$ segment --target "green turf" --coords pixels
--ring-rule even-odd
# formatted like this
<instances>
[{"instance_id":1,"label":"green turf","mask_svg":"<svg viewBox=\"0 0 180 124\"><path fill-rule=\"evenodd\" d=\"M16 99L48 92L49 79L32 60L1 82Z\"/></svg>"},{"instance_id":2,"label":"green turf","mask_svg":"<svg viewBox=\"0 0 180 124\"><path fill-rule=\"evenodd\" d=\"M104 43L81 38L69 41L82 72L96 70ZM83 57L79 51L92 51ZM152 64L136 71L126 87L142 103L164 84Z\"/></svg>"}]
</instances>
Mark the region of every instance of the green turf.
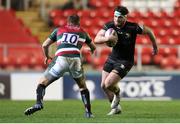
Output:
<instances>
[{"instance_id":1,"label":"green turf","mask_svg":"<svg viewBox=\"0 0 180 124\"><path fill-rule=\"evenodd\" d=\"M27 107L29 107L34 104L34 101L16 101L4 100L0 100L0 123L27 123L25 122L32 123L40 123L38 122L45 123L80 123L78 122L85 123L104 123L102 122L109 123L125 123L123 122L132 123L141 123L139 122L146 123L165 123L163 122L172 123L180 123L180 101L176 100L177 101L122 101L123 112L121 115L109 116L106 115L109 111L110 106L107 100L98 100L92 101L92 110L95 116L95 118L89 118L91 119L84 118L84 108L80 100L75 100L53 101L45 101L43 110L36 113L31 116L25 116L23 112Z\"/></svg>"}]
</instances>

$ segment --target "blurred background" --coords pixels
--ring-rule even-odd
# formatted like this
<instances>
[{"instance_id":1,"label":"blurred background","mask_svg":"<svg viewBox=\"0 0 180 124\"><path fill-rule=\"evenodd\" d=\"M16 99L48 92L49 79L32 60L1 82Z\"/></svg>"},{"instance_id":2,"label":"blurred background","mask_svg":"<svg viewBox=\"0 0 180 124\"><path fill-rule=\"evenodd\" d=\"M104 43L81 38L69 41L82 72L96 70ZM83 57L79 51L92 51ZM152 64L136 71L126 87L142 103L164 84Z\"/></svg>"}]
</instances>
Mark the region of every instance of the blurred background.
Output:
<instances>
[{"instance_id":1,"label":"blurred background","mask_svg":"<svg viewBox=\"0 0 180 124\"><path fill-rule=\"evenodd\" d=\"M159 54L155 56L152 56L152 49L150 40L146 37L138 36L135 54L135 65L126 78L123 79L121 84L122 90L122 95L126 98L142 98L169 99L180 98L180 91L178 90L180 87L180 29L180 0L98 0L0 0L0 98L21 99L34 99L36 84L37 80L46 67L43 63L44 59L41 47L42 42L46 39L54 28L65 25L66 23L67 16L73 13L77 13L81 18L81 25L89 34L93 39L98 31L108 21L113 20L113 10L116 5L125 5L129 10L128 20L149 26L154 32L157 38L157 43L159 47ZM88 84L91 90L91 94L95 100L95 98L105 98L100 88L100 80L102 67L108 55L111 51L110 47L100 45L95 54L91 55L86 45L82 49L82 54L84 66ZM73 83L72 79L66 75L63 79L58 80L54 87L52 86L52 92L54 92L54 96L49 95L48 99L55 99L74 98L78 97L77 87ZM51 55L53 56L56 49L55 44L51 49ZM72 92L65 93L65 89L72 89ZM28 94L28 97L22 93Z\"/></svg>"}]
</instances>

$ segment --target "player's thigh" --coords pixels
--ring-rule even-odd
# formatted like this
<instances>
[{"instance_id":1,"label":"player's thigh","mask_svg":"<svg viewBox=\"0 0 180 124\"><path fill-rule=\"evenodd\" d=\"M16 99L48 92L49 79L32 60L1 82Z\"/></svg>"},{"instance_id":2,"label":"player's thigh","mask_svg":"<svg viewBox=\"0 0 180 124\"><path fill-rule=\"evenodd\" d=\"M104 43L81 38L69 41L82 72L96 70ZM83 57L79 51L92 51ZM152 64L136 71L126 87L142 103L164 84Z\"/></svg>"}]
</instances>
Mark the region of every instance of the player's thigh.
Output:
<instances>
[{"instance_id":1,"label":"player's thigh","mask_svg":"<svg viewBox=\"0 0 180 124\"><path fill-rule=\"evenodd\" d=\"M102 89L105 85L105 81L109 74L110 73L103 70L102 72L101 83L101 85Z\"/></svg>"},{"instance_id":2,"label":"player's thigh","mask_svg":"<svg viewBox=\"0 0 180 124\"><path fill-rule=\"evenodd\" d=\"M116 85L121 79L121 78L118 74L113 71L110 73L109 74L106 79L105 82L105 86L108 87L114 85Z\"/></svg>"},{"instance_id":3,"label":"player's thigh","mask_svg":"<svg viewBox=\"0 0 180 124\"><path fill-rule=\"evenodd\" d=\"M104 65L102 73L101 83L101 87L103 87L105 85L105 81L108 76L113 69L113 63L108 60L107 60Z\"/></svg>"},{"instance_id":4,"label":"player's thigh","mask_svg":"<svg viewBox=\"0 0 180 124\"><path fill-rule=\"evenodd\" d=\"M69 72L73 78L78 78L83 77L84 73L84 72L81 60L79 57L75 57L73 58L69 58L69 60L68 60L70 63L69 68Z\"/></svg>"},{"instance_id":5,"label":"player's thigh","mask_svg":"<svg viewBox=\"0 0 180 124\"><path fill-rule=\"evenodd\" d=\"M63 76L63 75L67 70L68 72L68 65L66 60L65 57L58 56L57 58L56 56L54 60L53 58L53 60L48 66L48 67L44 73L44 77L51 81L51 82Z\"/></svg>"}]
</instances>

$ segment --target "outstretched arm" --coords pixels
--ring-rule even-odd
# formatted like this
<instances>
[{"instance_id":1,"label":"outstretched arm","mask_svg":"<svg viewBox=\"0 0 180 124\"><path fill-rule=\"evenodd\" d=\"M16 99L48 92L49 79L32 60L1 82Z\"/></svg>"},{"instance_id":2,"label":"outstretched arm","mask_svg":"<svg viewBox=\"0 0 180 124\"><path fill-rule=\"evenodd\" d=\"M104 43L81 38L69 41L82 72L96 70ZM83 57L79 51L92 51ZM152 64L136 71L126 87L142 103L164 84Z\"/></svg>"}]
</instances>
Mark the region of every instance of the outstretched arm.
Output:
<instances>
[{"instance_id":1,"label":"outstretched arm","mask_svg":"<svg viewBox=\"0 0 180 124\"><path fill-rule=\"evenodd\" d=\"M96 47L94 43L92 42L88 44L87 44L91 50L92 55L96 49Z\"/></svg>"},{"instance_id":2,"label":"outstretched arm","mask_svg":"<svg viewBox=\"0 0 180 124\"><path fill-rule=\"evenodd\" d=\"M149 37L152 43L153 49L153 55L156 55L158 53L158 49L155 36L153 32L149 27L145 26L144 25L143 34L147 34Z\"/></svg>"},{"instance_id":3,"label":"outstretched arm","mask_svg":"<svg viewBox=\"0 0 180 124\"><path fill-rule=\"evenodd\" d=\"M49 46L53 43L55 42L53 41L49 38L48 38L43 42L42 47L42 49L45 56L45 58L44 63L47 64L48 64L48 60L53 58L49 56Z\"/></svg>"}]
</instances>

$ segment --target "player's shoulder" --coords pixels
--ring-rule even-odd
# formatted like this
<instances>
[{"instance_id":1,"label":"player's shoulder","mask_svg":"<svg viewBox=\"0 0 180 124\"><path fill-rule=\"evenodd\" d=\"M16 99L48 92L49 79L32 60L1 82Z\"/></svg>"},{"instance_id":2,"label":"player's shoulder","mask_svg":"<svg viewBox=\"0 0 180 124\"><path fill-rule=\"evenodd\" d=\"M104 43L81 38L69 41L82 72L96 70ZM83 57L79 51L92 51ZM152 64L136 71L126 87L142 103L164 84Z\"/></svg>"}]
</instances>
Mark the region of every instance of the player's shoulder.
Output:
<instances>
[{"instance_id":1,"label":"player's shoulder","mask_svg":"<svg viewBox=\"0 0 180 124\"><path fill-rule=\"evenodd\" d=\"M82 27L80 27L79 31L83 33L87 33L87 31Z\"/></svg>"},{"instance_id":2,"label":"player's shoulder","mask_svg":"<svg viewBox=\"0 0 180 124\"><path fill-rule=\"evenodd\" d=\"M104 24L104 29L106 30L110 28L115 28L114 22L112 21L110 21Z\"/></svg>"},{"instance_id":3,"label":"player's shoulder","mask_svg":"<svg viewBox=\"0 0 180 124\"><path fill-rule=\"evenodd\" d=\"M138 23L130 21L127 21L126 24L128 26L138 26Z\"/></svg>"}]
</instances>

